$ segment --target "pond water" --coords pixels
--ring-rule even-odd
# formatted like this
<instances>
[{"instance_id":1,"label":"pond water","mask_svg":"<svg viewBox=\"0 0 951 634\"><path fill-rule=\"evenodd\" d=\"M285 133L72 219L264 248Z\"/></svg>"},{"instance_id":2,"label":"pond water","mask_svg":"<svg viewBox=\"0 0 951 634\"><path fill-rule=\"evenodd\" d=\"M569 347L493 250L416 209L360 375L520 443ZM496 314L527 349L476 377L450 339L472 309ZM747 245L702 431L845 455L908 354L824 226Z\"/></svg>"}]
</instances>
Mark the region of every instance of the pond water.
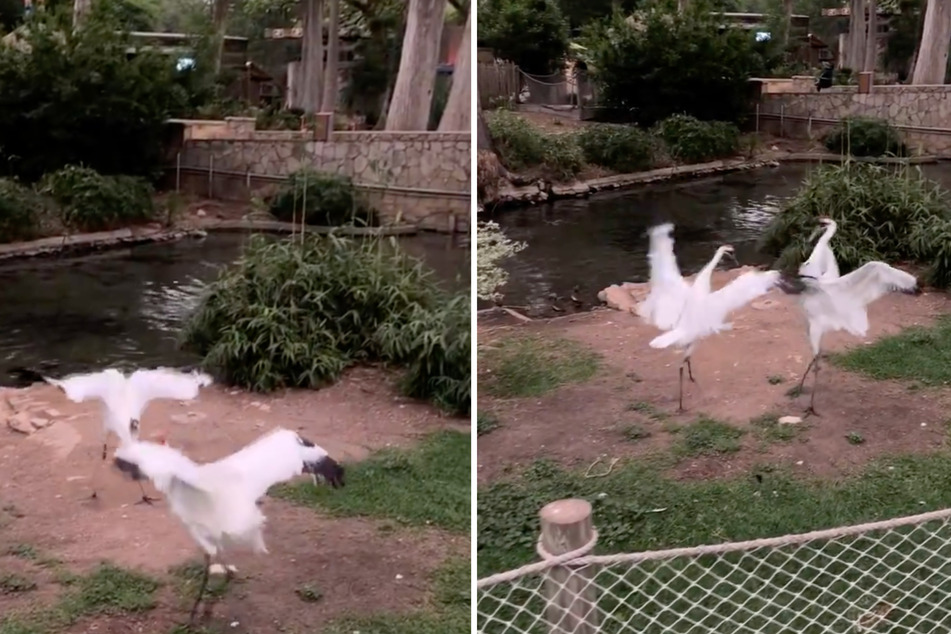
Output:
<instances>
[{"instance_id":1,"label":"pond water","mask_svg":"<svg viewBox=\"0 0 951 634\"><path fill-rule=\"evenodd\" d=\"M494 219L511 239L527 242L529 246L504 264L511 277L503 290L505 304L520 307L532 316L556 314L551 305L570 311L575 309L567 298L573 293L584 302L582 310L598 304L596 294L609 285L626 281L645 282L648 278L646 229L662 222L674 222L677 258L683 275L694 274L708 262L719 245L733 244L740 265L771 264L772 259L756 251L757 239L784 202L793 196L814 164L788 164L780 167L740 172L687 183L662 185L636 190L598 194L590 198L556 201L551 204L498 212ZM951 190L951 164L922 165L923 174ZM720 267L733 265L725 261Z\"/></svg>"},{"instance_id":2,"label":"pond water","mask_svg":"<svg viewBox=\"0 0 951 634\"><path fill-rule=\"evenodd\" d=\"M9 373L10 368L23 367L59 375L112 365L119 367L168 365L187 366L198 360L177 348L176 339L188 314L195 308L205 284L216 278L219 268L236 260L249 236L241 233L210 233L206 238L148 245L88 257L21 261L0 267L0 385L15 384L15 377ZM400 238L399 245L407 252L424 260L447 289L469 288L469 249L458 246L458 238L432 233Z\"/></svg>"}]
</instances>

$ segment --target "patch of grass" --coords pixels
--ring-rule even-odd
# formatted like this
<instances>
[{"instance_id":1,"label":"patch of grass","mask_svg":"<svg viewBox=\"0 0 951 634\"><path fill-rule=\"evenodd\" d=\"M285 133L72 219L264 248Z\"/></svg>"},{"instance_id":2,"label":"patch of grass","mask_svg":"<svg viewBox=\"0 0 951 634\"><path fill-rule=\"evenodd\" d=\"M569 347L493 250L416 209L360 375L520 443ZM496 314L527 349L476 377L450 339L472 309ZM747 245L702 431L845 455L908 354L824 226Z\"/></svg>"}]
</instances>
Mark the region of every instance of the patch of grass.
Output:
<instances>
[{"instance_id":1,"label":"patch of grass","mask_svg":"<svg viewBox=\"0 0 951 634\"><path fill-rule=\"evenodd\" d=\"M647 402L642 401L629 404L626 408L629 411L634 411L640 413L649 418L656 421L662 421L667 419L669 415L665 412L659 409L652 404Z\"/></svg>"},{"instance_id":2,"label":"patch of grass","mask_svg":"<svg viewBox=\"0 0 951 634\"><path fill-rule=\"evenodd\" d=\"M501 425L495 413L479 411L477 415L477 435L482 436L492 432L500 427Z\"/></svg>"},{"instance_id":3,"label":"patch of grass","mask_svg":"<svg viewBox=\"0 0 951 634\"><path fill-rule=\"evenodd\" d=\"M36 560L38 557L38 553L34 547L28 544L17 544L8 548L7 554L21 559L30 560Z\"/></svg>"},{"instance_id":4,"label":"patch of grass","mask_svg":"<svg viewBox=\"0 0 951 634\"><path fill-rule=\"evenodd\" d=\"M435 526L459 533L467 533L470 527L470 489L471 435L445 430L428 435L417 447L409 449L388 449L380 451L358 463L348 466L347 483L344 488L335 490L305 482L275 488L273 495L298 504L315 507L342 516L365 516L392 519L404 524L418 526Z\"/></svg>"},{"instance_id":5,"label":"patch of grass","mask_svg":"<svg viewBox=\"0 0 951 634\"><path fill-rule=\"evenodd\" d=\"M746 431L732 425L702 416L695 421L683 427L680 431L677 443L674 448L675 454L686 456L714 455L737 452L741 447L741 439Z\"/></svg>"},{"instance_id":6,"label":"patch of grass","mask_svg":"<svg viewBox=\"0 0 951 634\"><path fill-rule=\"evenodd\" d=\"M792 424L783 424L779 423L779 416L772 413L767 413L749 421L750 425L755 431L756 436L762 441L766 443L782 443L789 442L799 437L803 429L802 423Z\"/></svg>"},{"instance_id":7,"label":"patch of grass","mask_svg":"<svg viewBox=\"0 0 951 634\"><path fill-rule=\"evenodd\" d=\"M660 463L650 460L620 462L611 474L602 478L584 478L583 469L567 470L545 460L541 478L536 464L525 473L481 487L478 493L478 564L480 577L536 561L535 545L539 532L538 510L553 500L576 497L588 500L593 505L595 525L599 532L597 553L634 552L777 536L886 519L951 507L951 451L926 455L895 456L877 460L853 476L840 479L801 478L779 466L769 471L755 466L752 471L763 475L760 483L748 473L734 478L686 481L666 476Z\"/></svg>"},{"instance_id":8,"label":"patch of grass","mask_svg":"<svg viewBox=\"0 0 951 634\"><path fill-rule=\"evenodd\" d=\"M0 617L0 634L47 634L48 631L42 626L29 621L20 616L12 615L13 616Z\"/></svg>"},{"instance_id":9,"label":"patch of grass","mask_svg":"<svg viewBox=\"0 0 951 634\"><path fill-rule=\"evenodd\" d=\"M652 434L640 425L634 424L624 428L622 433L627 440L634 442L648 438Z\"/></svg>"},{"instance_id":10,"label":"patch of grass","mask_svg":"<svg viewBox=\"0 0 951 634\"><path fill-rule=\"evenodd\" d=\"M75 585L75 591L62 602L61 607L71 621L81 616L104 613L110 614L149 611L157 605L154 595L160 586L160 582L140 573L123 569L112 564L103 562L94 572L81 577Z\"/></svg>"},{"instance_id":11,"label":"patch of grass","mask_svg":"<svg viewBox=\"0 0 951 634\"><path fill-rule=\"evenodd\" d=\"M529 397L540 396L566 384L586 381L595 375L599 366L600 356L579 343L564 338L545 338L534 336L510 337L480 348L479 366L487 369L481 377L479 385L489 395L500 397Z\"/></svg>"},{"instance_id":12,"label":"patch of grass","mask_svg":"<svg viewBox=\"0 0 951 634\"><path fill-rule=\"evenodd\" d=\"M470 560L463 558L453 558L444 563L433 575L433 601L425 608L415 612L354 617L336 620L320 631L324 634L352 634L357 631L369 634L465 634L471 631L471 587Z\"/></svg>"},{"instance_id":13,"label":"patch of grass","mask_svg":"<svg viewBox=\"0 0 951 634\"><path fill-rule=\"evenodd\" d=\"M324 597L321 591L311 584L305 584L295 589L295 593L303 602L314 603L319 601Z\"/></svg>"},{"instance_id":14,"label":"patch of grass","mask_svg":"<svg viewBox=\"0 0 951 634\"><path fill-rule=\"evenodd\" d=\"M778 375L772 375L767 378L769 385L777 385L782 383L785 381L785 377Z\"/></svg>"},{"instance_id":15,"label":"patch of grass","mask_svg":"<svg viewBox=\"0 0 951 634\"><path fill-rule=\"evenodd\" d=\"M951 382L951 317L944 316L934 326L909 328L895 335L885 337L868 346L857 347L846 353L832 356L832 360L841 367L877 379L898 379L916 381L926 386L947 385Z\"/></svg>"},{"instance_id":16,"label":"patch of grass","mask_svg":"<svg viewBox=\"0 0 951 634\"><path fill-rule=\"evenodd\" d=\"M848 442L853 445L859 445L865 443L865 438L860 434L856 432L850 432L845 436Z\"/></svg>"},{"instance_id":17,"label":"patch of grass","mask_svg":"<svg viewBox=\"0 0 951 634\"><path fill-rule=\"evenodd\" d=\"M0 576L0 593L9 593L7 594L26 592L37 589L37 582L18 574L12 573Z\"/></svg>"}]
</instances>

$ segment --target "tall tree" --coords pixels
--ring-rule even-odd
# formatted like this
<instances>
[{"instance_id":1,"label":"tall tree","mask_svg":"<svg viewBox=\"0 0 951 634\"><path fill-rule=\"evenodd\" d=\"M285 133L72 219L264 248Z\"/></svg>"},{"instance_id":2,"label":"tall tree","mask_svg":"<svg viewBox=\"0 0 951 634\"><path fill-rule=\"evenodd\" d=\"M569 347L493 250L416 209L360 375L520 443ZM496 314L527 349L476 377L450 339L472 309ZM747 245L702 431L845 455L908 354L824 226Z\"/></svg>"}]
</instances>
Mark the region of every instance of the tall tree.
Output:
<instances>
[{"instance_id":1,"label":"tall tree","mask_svg":"<svg viewBox=\"0 0 951 634\"><path fill-rule=\"evenodd\" d=\"M438 129L440 131L469 131L471 127L471 13L470 10L465 23L464 32L455 64L450 92Z\"/></svg>"},{"instance_id":2,"label":"tall tree","mask_svg":"<svg viewBox=\"0 0 951 634\"><path fill-rule=\"evenodd\" d=\"M911 84L943 84L945 79L951 38L951 0L928 0L925 15L924 25Z\"/></svg>"},{"instance_id":3,"label":"tall tree","mask_svg":"<svg viewBox=\"0 0 951 634\"><path fill-rule=\"evenodd\" d=\"M867 72L874 72L876 69L878 57L877 16L877 4L876 0L868 0L868 9L867 26L866 45L863 70Z\"/></svg>"},{"instance_id":4,"label":"tall tree","mask_svg":"<svg viewBox=\"0 0 951 634\"><path fill-rule=\"evenodd\" d=\"M91 5L91 0L74 0L73 5L73 23L74 27L79 26L83 19L90 12L92 4Z\"/></svg>"},{"instance_id":5,"label":"tall tree","mask_svg":"<svg viewBox=\"0 0 951 634\"><path fill-rule=\"evenodd\" d=\"M322 95L321 89L323 77L324 64L323 55L323 0L304 0L303 36L302 43L302 60L300 76L302 81L301 92L301 107L308 115L320 111Z\"/></svg>"},{"instance_id":6,"label":"tall tree","mask_svg":"<svg viewBox=\"0 0 951 634\"><path fill-rule=\"evenodd\" d=\"M857 72L864 68L865 40L865 15L864 0L850 0L849 43L848 53L847 57L848 67Z\"/></svg>"},{"instance_id":7,"label":"tall tree","mask_svg":"<svg viewBox=\"0 0 951 634\"><path fill-rule=\"evenodd\" d=\"M221 69L224 45L224 40L227 29L227 19L230 6L230 0L213 0L212 7L212 20L215 36L215 72L218 73Z\"/></svg>"},{"instance_id":8,"label":"tall tree","mask_svg":"<svg viewBox=\"0 0 951 634\"><path fill-rule=\"evenodd\" d=\"M446 0L410 0L398 73L386 119L385 130L426 130L432 101L446 4Z\"/></svg>"},{"instance_id":9,"label":"tall tree","mask_svg":"<svg viewBox=\"0 0 951 634\"><path fill-rule=\"evenodd\" d=\"M323 87L321 111L333 113L336 109L338 98L339 52L340 8L340 0L329 0L329 22L328 27L326 65L323 80Z\"/></svg>"}]
</instances>

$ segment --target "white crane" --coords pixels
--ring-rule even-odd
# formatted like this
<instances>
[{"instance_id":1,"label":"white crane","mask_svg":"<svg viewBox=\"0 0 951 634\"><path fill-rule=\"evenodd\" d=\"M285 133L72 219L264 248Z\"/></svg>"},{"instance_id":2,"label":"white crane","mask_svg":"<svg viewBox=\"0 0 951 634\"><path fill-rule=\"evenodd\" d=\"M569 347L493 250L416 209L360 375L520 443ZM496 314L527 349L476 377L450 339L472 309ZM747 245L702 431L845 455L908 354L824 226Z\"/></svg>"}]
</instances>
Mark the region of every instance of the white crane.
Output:
<instances>
[{"instance_id":1,"label":"white crane","mask_svg":"<svg viewBox=\"0 0 951 634\"><path fill-rule=\"evenodd\" d=\"M43 377L45 381L59 388L73 401L100 400L103 405L102 436L102 461L98 464L92 479L92 497L97 498L95 482L100 466L107 458L109 433L115 434L118 438L120 445L138 439L138 435L141 417L149 402L156 399L192 400L198 396L200 388L212 384L212 378L207 374L196 372L185 373L167 368L160 368L149 370L138 370L127 376L118 370L110 368L99 372L72 375L62 379ZM154 500L148 496L143 487L141 503L151 504Z\"/></svg>"},{"instance_id":2,"label":"white crane","mask_svg":"<svg viewBox=\"0 0 951 634\"><path fill-rule=\"evenodd\" d=\"M192 608L190 618L193 622L207 584L212 559L224 550L236 547L250 547L254 553L264 554L268 552L263 540L263 529L266 518L255 503L275 484L289 480L303 473L312 474L316 485L318 475L335 488L344 486L344 468L320 447L288 429L276 429L229 456L215 462L204 464L195 463L179 451L166 445L142 441L134 441L120 446L115 453L115 466L136 481L147 478L165 495L171 510L185 526L192 537L204 552L205 568L198 596Z\"/></svg>"},{"instance_id":3,"label":"white crane","mask_svg":"<svg viewBox=\"0 0 951 634\"><path fill-rule=\"evenodd\" d=\"M698 275L692 286L685 281L681 275L673 249L672 224L667 223L653 228L649 231L650 239L649 259L650 263L650 292L647 298L636 310L639 315L650 323L667 332L653 339L649 345L654 348L666 348L670 346L685 348L684 358L679 368L679 411L683 412L683 371L686 364L690 380L694 382L690 360L698 342L709 335L731 328L731 324L724 322L730 313L769 291L779 280L779 271L752 271L739 276L726 286L714 292L710 291L710 277L715 266L725 253L732 253L732 247L720 247L714 257Z\"/></svg>"},{"instance_id":4,"label":"white crane","mask_svg":"<svg viewBox=\"0 0 951 634\"><path fill-rule=\"evenodd\" d=\"M838 226L831 218L819 218L821 227L810 236L810 241L822 227L826 227L810 256L799 268L799 284L794 284L792 280L783 280L781 287L787 293L802 295L801 304L808 321L808 332L813 356L798 386L800 393L811 368L815 375L807 414L818 415L814 407L817 386L822 336L827 332L842 330L859 337L865 337L868 327L867 306L890 291L899 291L911 294L920 292L916 277L880 261L870 262L841 277L835 257L829 243Z\"/></svg>"}]
</instances>

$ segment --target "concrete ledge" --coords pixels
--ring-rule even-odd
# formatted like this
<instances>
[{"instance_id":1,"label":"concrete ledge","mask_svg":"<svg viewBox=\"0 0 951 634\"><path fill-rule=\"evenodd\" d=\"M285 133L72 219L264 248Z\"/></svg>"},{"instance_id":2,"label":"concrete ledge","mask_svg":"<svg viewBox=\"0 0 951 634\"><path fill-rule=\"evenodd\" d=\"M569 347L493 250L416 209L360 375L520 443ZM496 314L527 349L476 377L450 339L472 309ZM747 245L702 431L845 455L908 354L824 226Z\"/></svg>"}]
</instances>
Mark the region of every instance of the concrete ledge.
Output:
<instances>
[{"instance_id":1,"label":"concrete ledge","mask_svg":"<svg viewBox=\"0 0 951 634\"><path fill-rule=\"evenodd\" d=\"M65 254L75 255L143 244L173 241L191 237L203 237L212 231L240 231L278 233L290 233L301 230L299 226L279 221L242 220L208 220L193 228L155 229L135 229L125 228L112 231L49 237L31 241L0 244L0 262ZM378 227L337 227L305 226L306 233L322 235L333 233L350 236L404 236L417 234L419 230L416 225L394 225Z\"/></svg>"}]
</instances>

